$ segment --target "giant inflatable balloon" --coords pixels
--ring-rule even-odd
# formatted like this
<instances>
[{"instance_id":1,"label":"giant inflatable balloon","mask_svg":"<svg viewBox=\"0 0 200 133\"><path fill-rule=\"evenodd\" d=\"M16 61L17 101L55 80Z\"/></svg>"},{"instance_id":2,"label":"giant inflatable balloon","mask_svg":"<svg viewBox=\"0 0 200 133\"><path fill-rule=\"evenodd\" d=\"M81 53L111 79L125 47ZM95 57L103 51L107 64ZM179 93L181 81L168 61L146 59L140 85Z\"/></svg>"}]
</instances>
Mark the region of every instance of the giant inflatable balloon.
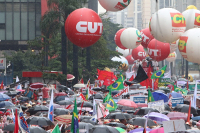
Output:
<instances>
[{"instance_id":1,"label":"giant inflatable balloon","mask_svg":"<svg viewBox=\"0 0 200 133\"><path fill-rule=\"evenodd\" d=\"M169 62L172 62L176 60L177 56L176 52L172 52L174 53L170 53L168 57L165 59Z\"/></svg>"},{"instance_id":2,"label":"giant inflatable balloon","mask_svg":"<svg viewBox=\"0 0 200 133\"><path fill-rule=\"evenodd\" d=\"M149 25L151 33L154 37L157 40L163 42L171 43L179 39L180 36L185 32L186 26L185 18L183 16L180 12L174 9L170 8L164 8L157 11L157 12L153 14Z\"/></svg>"},{"instance_id":3,"label":"giant inflatable balloon","mask_svg":"<svg viewBox=\"0 0 200 133\"><path fill-rule=\"evenodd\" d=\"M103 24L100 17L99 16L96 12L90 9L86 8L81 8L72 12L67 18L65 24L65 31L68 38L72 43L82 48L90 46L97 42L101 36L103 31Z\"/></svg>"},{"instance_id":4,"label":"giant inflatable balloon","mask_svg":"<svg viewBox=\"0 0 200 133\"><path fill-rule=\"evenodd\" d=\"M189 5L186 9L186 10L193 9L197 9L197 7L193 5Z\"/></svg>"},{"instance_id":5,"label":"giant inflatable balloon","mask_svg":"<svg viewBox=\"0 0 200 133\"><path fill-rule=\"evenodd\" d=\"M171 53L175 52L178 47L179 40L176 41L170 44L170 53Z\"/></svg>"},{"instance_id":6,"label":"giant inflatable balloon","mask_svg":"<svg viewBox=\"0 0 200 133\"><path fill-rule=\"evenodd\" d=\"M120 37L122 33L125 29L124 27L123 29L121 29L118 31L117 32L115 35L115 38L114 39L117 46L122 49L127 49L127 48L123 46L121 42Z\"/></svg>"},{"instance_id":7,"label":"giant inflatable balloon","mask_svg":"<svg viewBox=\"0 0 200 133\"><path fill-rule=\"evenodd\" d=\"M121 42L123 46L129 49L133 49L140 45L142 40L141 34L139 30L135 28L128 28L126 29L125 29L122 33L120 37Z\"/></svg>"},{"instance_id":8,"label":"giant inflatable balloon","mask_svg":"<svg viewBox=\"0 0 200 133\"><path fill-rule=\"evenodd\" d=\"M113 12L119 11L124 9L130 4L131 0L99 0L99 2L104 9L108 11L115 11Z\"/></svg>"},{"instance_id":9,"label":"giant inflatable balloon","mask_svg":"<svg viewBox=\"0 0 200 133\"><path fill-rule=\"evenodd\" d=\"M123 57L125 57L129 55L130 55L131 51L130 49L122 49L118 47L116 47L116 51L122 54Z\"/></svg>"},{"instance_id":10,"label":"giant inflatable balloon","mask_svg":"<svg viewBox=\"0 0 200 133\"><path fill-rule=\"evenodd\" d=\"M190 29L183 34L180 38L179 40L179 44L178 47L181 54L183 58L185 58L187 61L200 64L200 58L199 60L200 54L200 35L199 37L200 33L200 28L192 28L194 29Z\"/></svg>"},{"instance_id":11,"label":"giant inflatable balloon","mask_svg":"<svg viewBox=\"0 0 200 133\"><path fill-rule=\"evenodd\" d=\"M147 48L148 45L151 40L155 38L152 36L150 31L149 28L145 28L147 29L143 29L140 31L141 33L142 40L141 45L145 48Z\"/></svg>"},{"instance_id":12,"label":"giant inflatable balloon","mask_svg":"<svg viewBox=\"0 0 200 133\"><path fill-rule=\"evenodd\" d=\"M155 39L153 39L149 44L147 50L148 48L148 54L153 60L157 61L161 61L167 58L170 53L170 45L169 43L165 43L158 41Z\"/></svg>"},{"instance_id":13,"label":"giant inflatable balloon","mask_svg":"<svg viewBox=\"0 0 200 133\"><path fill-rule=\"evenodd\" d=\"M114 57L110 60L114 61L121 62L120 66L119 67L120 70L126 71L128 68L128 64L129 66L127 59L125 57L121 56L117 57L117 56Z\"/></svg>"},{"instance_id":14,"label":"giant inflatable balloon","mask_svg":"<svg viewBox=\"0 0 200 133\"><path fill-rule=\"evenodd\" d=\"M131 56L133 55L129 55L125 57L127 60L129 65L132 65L134 62L135 61L133 57Z\"/></svg>"},{"instance_id":15,"label":"giant inflatable balloon","mask_svg":"<svg viewBox=\"0 0 200 133\"><path fill-rule=\"evenodd\" d=\"M186 30L188 30L192 28L199 27L200 27L200 11L195 9L191 9L187 10L182 13L185 19L186 23Z\"/></svg>"},{"instance_id":16,"label":"giant inflatable balloon","mask_svg":"<svg viewBox=\"0 0 200 133\"><path fill-rule=\"evenodd\" d=\"M144 49L142 45L139 45L138 47L132 50L132 57L136 60L142 61L142 60L146 58L146 51L145 53Z\"/></svg>"}]
</instances>

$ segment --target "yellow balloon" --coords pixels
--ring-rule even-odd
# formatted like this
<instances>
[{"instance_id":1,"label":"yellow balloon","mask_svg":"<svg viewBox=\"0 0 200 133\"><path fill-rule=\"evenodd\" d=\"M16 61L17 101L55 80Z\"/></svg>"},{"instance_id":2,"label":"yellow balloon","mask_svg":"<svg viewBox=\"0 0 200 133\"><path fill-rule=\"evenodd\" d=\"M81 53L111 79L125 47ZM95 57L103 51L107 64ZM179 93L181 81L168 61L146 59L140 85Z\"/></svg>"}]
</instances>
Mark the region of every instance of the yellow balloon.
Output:
<instances>
[{"instance_id":1,"label":"yellow balloon","mask_svg":"<svg viewBox=\"0 0 200 133\"><path fill-rule=\"evenodd\" d=\"M193 9L197 9L196 6L192 5L189 5L186 10Z\"/></svg>"}]
</instances>

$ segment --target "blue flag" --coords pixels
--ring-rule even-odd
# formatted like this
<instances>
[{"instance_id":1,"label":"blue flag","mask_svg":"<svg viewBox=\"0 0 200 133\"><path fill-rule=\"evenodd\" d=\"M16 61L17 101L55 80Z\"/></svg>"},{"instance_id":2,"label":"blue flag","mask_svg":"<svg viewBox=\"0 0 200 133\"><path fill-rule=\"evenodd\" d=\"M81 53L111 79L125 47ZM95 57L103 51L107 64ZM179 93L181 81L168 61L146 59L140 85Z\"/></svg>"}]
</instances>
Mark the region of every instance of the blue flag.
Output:
<instances>
[{"instance_id":1,"label":"blue flag","mask_svg":"<svg viewBox=\"0 0 200 133\"><path fill-rule=\"evenodd\" d=\"M54 119L53 115L54 113L53 100L53 90L52 88L51 98L49 106L48 117L53 123L53 117Z\"/></svg>"}]
</instances>

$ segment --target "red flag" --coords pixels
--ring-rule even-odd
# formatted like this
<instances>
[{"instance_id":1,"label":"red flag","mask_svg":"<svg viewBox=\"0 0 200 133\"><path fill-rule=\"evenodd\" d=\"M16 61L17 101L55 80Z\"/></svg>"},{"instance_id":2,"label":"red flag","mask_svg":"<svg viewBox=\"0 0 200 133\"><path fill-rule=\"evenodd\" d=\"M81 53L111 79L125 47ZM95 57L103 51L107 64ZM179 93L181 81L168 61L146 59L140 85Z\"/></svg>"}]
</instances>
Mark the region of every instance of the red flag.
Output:
<instances>
[{"instance_id":1,"label":"red flag","mask_svg":"<svg viewBox=\"0 0 200 133\"><path fill-rule=\"evenodd\" d=\"M113 72L105 71L106 70L101 70L97 69L98 73L98 80L112 79L116 79L116 77Z\"/></svg>"},{"instance_id":2,"label":"red flag","mask_svg":"<svg viewBox=\"0 0 200 133\"><path fill-rule=\"evenodd\" d=\"M78 83L84 84L83 78L82 77Z\"/></svg>"},{"instance_id":3,"label":"red flag","mask_svg":"<svg viewBox=\"0 0 200 133\"><path fill-rule=\"evenodd\" d=\"M79 98L80 96L83 101L87 101L82 93L79 95Z\"/></svg>"},{"instance_id":4,"label":"red flag","mask_svg":"<svg viewBox=\"0 0 200 133\"><path fill-rule=\"evenodd\" d=\"M134 75L132 75L130 79L129 80L129 81L133 81L134 79ZM125 83L124 81L124 86L129 86Z\"/></svg>"},{"instance_id":5,"label":"red flag","mask_svg":"<svg viewBox=\"0 0 200 133\"><path fill-rule=\"evenodd\" d=\"M191 100L190 103L188 111L188 115L186 124L189 124L190 122L191 109Z\"/></svg>"},{"instance_id":6,"label":"red flag","mask_svg":"<svg viewBox=\"0 0 200 133\"><path fill-rule=\"evenodd\" d=\"M146 128L144 128L143 133L146 133Z\"/></svg>"},{"instance_id":7,"label":"red flag","mask_svg":"<svg viewBox=\"0 0 200 133\"><path fill-rule=\"evenodd\" d=\"M110 79L105 79L103 85L108 86L114 83L115 82Z\"/></svg>"},{"instance_id":8,"label":"red flag","mask_svg":"<svg viewBox=\"0 0 200 133\"><path fill-rule=\"evenodd\" d=\"M70 105L69 105L65 108L68 109L72 106Z\"/></svg>"},{"instance_id":9,"label":"red flag","mask_svg":"<svg viewBox=\"0 0 200 133\"><path fill-rule=\"evenodd\" d=\"M17 110L16 108L15 117L15 124L14 133L18 133L19 131L18 119L18 115Z\"/></svg>"},{"instance_id":10,"label":"red flag","mask_svg":"<svg viewBox=\"0 0 200 133\"><path fill-rule=\"evenodd\" d=\"M157 90L158 88L158 84L159 78L157 78L156 80L155 78L154 85L154 90Z\"/></svg>"},{"instance_id":11,"label":"red flag","mask_svg":"<svg viewBox=\"0 0 200 133\"><path fill-rule=\"evenodd\" d=\"M79 111L79 120L78 120L80 123L81 112L82 114L82 109L84 102L82 102L81 107L81 109Z\"/></svg>"},{"instance_id":12,"label":"red flag","mask_svg":"<svg viewBox=\"0 0 200 133\"><path fill-rule=\"evenodd\" d=\"M3 89L4 88L3 81L3 79L1 83L1 88L0 89Z\"/></svg>"},{"instance_id":13,"label":"red flag","mask_svg":"<svg viewBox=\"0 0 200 133\"><path fill-rule=\"evenodd\" d=\"M146 81L147 81L147 83L146 87L148 88L148 87L152 88L152 84L151 75L152 77L151 70L151 65L149 65L147 74L148 78Z\"/></svg>"}]
</instances>

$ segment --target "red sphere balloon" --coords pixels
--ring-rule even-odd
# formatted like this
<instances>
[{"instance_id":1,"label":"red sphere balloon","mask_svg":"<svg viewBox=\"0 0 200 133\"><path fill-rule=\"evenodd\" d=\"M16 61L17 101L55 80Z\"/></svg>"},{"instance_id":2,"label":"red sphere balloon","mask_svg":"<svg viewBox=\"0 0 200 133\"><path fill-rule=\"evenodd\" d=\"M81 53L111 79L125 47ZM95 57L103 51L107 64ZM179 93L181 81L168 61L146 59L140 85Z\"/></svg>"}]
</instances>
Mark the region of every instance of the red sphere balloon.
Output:
<instances>
[{"instance_id":1,"label":"red sphere balloon","mask_svg":"<svg viewBox=\"0 0 200 133\"><path fill-rule=\"evenodd\" d=\"M133 59L132 55L129 55L125 57L127 60L129 65L132 65L134 62L134 57Z\"/></svg>"},{"instance_id":2,"label":"red sphere balloon","mask_svg":"<svg viewBox=\"0 0 200 133\"><path fill-rule=\"evenodd\" d=\"M122 33L125 29L125 28L118 30L116 34L115 33L115 38L114 38L116 45L122 49L127 49L127 48L123 46L121 42L120 37Z\"/></svg>"},{"instance_id":3,"label":"red sphere balloon","mask_svg":"<svg viewBox=\"0 0 200 133\"><path fill-rule=\"evenodd\" d=\"M86 8L81 8L72 12L67 18L65 24L65 31L68 38L72 43L83 48L86 47L90 46L97 42L101 36L103 31L103 24L101 19L98 14L94 11L90 9Z\"/></svg>"},{"instance_id":4,"label":"red sphere balloon","mask_svg":"<svg viewBox=\"0 0 200 133\"><path fill-rule=\"evenodd\" d=\"M148 45L148 49L147 47L148 51L148 55L154 60L157 61L161 61L167 58L170 53L170 44L168 43L164 43L159 41L155 39L153 39L153 41L152 39Z\"/></svg>"},{"instance_id":5,"label":"red sphere balloon","mask_svg":"<svg viewBox=\"0 0 200 133\"><path fill-rule=\"evenodd\" d=\"M136 60L140 60L141 61L146 58L146 51L145 53L144 49L142 45L139 45L138 47L132 50L132 57Z\"/></svg>"},{"instance_id":6,"label":"red sphere balloon","mask_svg":"<svg viewBox=\"0 0 200 133\"><path fill-rule=\"evenodd\" d=\"M149 29L150 28L145 28L147 29L143 29L139 32L141 32L142 39L142 43L141 43L144 48L147 48L148 45L151 40L154 39L154 38Z\"/></svg>"}]
</instances>

